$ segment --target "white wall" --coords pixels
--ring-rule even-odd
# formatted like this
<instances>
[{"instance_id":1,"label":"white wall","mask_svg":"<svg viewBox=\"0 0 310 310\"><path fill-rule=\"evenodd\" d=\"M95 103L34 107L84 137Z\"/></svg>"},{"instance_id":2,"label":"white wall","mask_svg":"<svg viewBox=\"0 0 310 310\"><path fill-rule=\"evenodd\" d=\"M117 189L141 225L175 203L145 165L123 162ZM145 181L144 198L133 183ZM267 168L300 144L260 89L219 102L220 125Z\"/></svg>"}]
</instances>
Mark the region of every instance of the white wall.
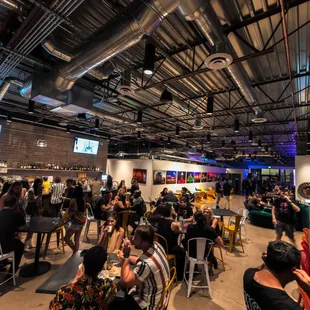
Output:
<instances>
[{"instance_id":1,"label":"white wall","mask_svg":"<svg viewBox=\"0 0 310 310\"><path fill-rule=\"evenodd\" d=\"M133 174L133 169L147 169L147 180L146 184L139 184L140 189L143 197L145 201L149 201L149 197L151 197L151 189L152 191L151 185L153 181L152 178L152 160L147 160L133 159L129 160L117 159L107 159L107 166L106 173L111 175L114 181L118 181L125 180L125 183L128 189L131 187L131 181Z\"/></svg>"},{"instance_id":2,"label":"white wall","mask_svg":"<svg viewBox=\"0 0 310 310\"><path fill-rule=\"evenodd\" d=\"M133 159L129 160L115 159L108 159L106 173L111 175L115 181L125 180L126 186L130 187L132 175L133 175L133 169L147 169L147 184L140 184L140 189L145 200L145 201L149 201L149 196L153 199L159 196L159 193L166 187L172 191L180 190L183 186L187 187L191 191L195 191L195 188L207 188L216 184L213 182L184 184L160 185L153 185L153 171L156 170L182 171L201 172L205 172L226 173L226 168L212 167L200 165L181 163L169 161L151 160L147 160Z\"/></svg>"},{"instance_id":3,"label":"white wall","mask_svg":"<svg viewBox=\"0 0 310 310\"><path fill-rule=\"evenodd\" d=\"M297 191L298 187L301 183L308 182L310 182L310 157L308 156L296 156L295 159L295 169L296 185L295 194L297 199L303 201L304 201L304 198L299 195Z\"/></svg>"}]
</instances>

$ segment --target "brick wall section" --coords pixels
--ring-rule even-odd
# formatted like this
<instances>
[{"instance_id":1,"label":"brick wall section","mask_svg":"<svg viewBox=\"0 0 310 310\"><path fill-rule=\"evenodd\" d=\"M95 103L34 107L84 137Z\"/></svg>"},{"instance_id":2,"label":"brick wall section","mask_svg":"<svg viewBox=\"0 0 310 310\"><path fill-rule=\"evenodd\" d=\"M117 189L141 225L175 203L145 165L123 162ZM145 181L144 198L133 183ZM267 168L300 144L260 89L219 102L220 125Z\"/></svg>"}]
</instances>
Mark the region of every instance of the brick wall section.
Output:
<instances>
[{"instance_id":1,"label":"brick wall section","mask_svg":"<svg viewBox=\"0 0 310 310\"><path fill-rule=\"evenodd\" d=\"M69 165L73 164L87 166L93 166L100 167L100 171L106 171L107 154L108 144L105 140L90 136L86 136L78 134L72 133L67 134L66 131L56 130L57 129L42 128L37 126L13 122L8 124L5 120L0 120L0 125L2 125L2 130L0 134L0 160L6 160L10 167L17 167L18 164L25 163L39 163L63 165ZM74 142L76 137L95 140L99 140L100 142L97 155L91 155L75 153L73 152ZM45 139L47 142L47 148L41 148L36 145L38 139Z\"/></svg>"}]
</instances>

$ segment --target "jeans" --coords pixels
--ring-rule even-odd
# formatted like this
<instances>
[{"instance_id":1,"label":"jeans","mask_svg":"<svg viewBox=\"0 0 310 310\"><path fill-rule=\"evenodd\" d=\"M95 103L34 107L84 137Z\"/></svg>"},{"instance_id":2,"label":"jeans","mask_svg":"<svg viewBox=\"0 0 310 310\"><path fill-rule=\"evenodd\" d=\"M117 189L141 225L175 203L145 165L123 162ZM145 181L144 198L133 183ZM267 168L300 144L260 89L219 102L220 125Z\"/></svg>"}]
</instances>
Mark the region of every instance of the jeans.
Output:
<instances>
[{"instance_id":1,"label":"jeans","mask_svg":"<svg viewBox=\"0 0 310 310\"><path fill-rule=\"evenodd\" d=\"M51 204L52 212L52 217L59 217L59 213L61 208L62 203L59 203L55 204Z\"/></svg>"}]
</instances>

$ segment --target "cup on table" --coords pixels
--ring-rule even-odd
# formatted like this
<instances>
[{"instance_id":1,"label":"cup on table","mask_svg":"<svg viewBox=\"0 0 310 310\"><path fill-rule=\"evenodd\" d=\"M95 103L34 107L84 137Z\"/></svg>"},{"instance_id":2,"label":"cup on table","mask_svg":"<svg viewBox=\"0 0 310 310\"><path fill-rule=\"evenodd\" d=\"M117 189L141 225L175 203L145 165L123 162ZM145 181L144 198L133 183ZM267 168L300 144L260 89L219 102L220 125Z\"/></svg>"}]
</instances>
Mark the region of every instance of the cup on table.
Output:
<instances>
[{"instance_id":1,"label":"cup on table","mask_svg":"<svg viewBox=\"0 0 310 310\"><path fill-rule=\"evenodd\" d=\"M31 219L31 215L28 215L28 213L25 217L25 221L27 225L30 223Z\"/></svg>"}]
</instances>

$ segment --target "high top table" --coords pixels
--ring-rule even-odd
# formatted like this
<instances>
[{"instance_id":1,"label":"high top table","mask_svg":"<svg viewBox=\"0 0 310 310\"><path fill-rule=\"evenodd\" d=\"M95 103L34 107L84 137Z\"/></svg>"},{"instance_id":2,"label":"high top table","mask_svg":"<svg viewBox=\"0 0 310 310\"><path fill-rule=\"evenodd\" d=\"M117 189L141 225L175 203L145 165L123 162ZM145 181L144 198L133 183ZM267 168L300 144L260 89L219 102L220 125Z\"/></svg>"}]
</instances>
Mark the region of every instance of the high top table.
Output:
<instances>
[{"instance_id":1,"label":"high top table","mask_svg":"<svg viewBox=\"0 0 310 310\"><path fill-rule=\"evenodd\" d=\"M22 267L19 272L19 275L25 277L32 277L40 275L46 273L51 267L51 263L44 261L39 261L41 242L42 233L47 233L45 234L51 233L55 231L60 227L64 225L67 221L59 218L55 219L56 218L44 217L32 217L30 223L24 225L17 230L19 232L36 233L37 235L35 255L35 259L34 263L28 264Z\"/></svg>"},{"instance_id":2,"label":"high top table","mask_svg":"<svg viewBox=\"0 0 310 310\"><path fill-rule=\"evenodd\" d=\"M221 217L221 221L223 221L223 217L226 216L234 216L239 215L239 214L229 209L214 208L213 210L212 208L214 215L219 216Z\"/></svg>"}]
</instances>

